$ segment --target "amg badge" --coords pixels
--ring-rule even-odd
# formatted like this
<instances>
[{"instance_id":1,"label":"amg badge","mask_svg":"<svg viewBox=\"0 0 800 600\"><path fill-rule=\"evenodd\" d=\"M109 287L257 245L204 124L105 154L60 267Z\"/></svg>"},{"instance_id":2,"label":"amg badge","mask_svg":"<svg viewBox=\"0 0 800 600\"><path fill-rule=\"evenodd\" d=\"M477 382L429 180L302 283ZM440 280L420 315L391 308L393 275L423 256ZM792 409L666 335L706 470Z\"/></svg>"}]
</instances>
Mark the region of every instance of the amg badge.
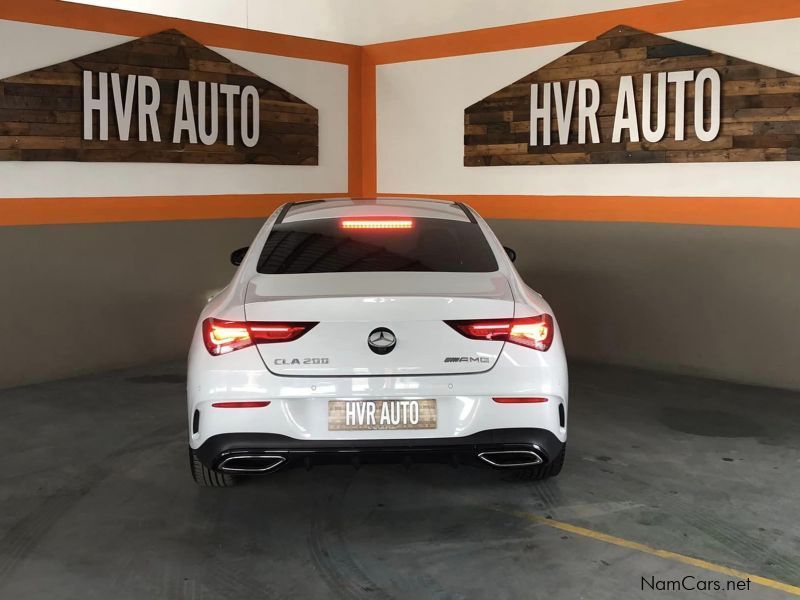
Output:
<instances>
[{"instance_id":1,"label":"amg badge","mask_svg":"<svg viewBox=\"0 0 800 600\"><path fill-rule=\"evenodd\" d=\"M462 357L444 357L444 363L455 363L459 362L470 363L490 363L491 361L489 357L479 356L481 357L460 356Z\"/></svg>"}]
</instances>

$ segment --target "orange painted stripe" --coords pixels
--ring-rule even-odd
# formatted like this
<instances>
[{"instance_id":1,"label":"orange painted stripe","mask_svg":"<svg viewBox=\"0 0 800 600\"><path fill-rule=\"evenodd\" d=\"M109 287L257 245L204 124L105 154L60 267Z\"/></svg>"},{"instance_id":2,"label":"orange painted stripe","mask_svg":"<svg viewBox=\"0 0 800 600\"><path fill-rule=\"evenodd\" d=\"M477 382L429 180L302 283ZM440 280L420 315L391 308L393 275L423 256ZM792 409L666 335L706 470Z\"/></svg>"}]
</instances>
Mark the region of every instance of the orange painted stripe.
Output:
<instances>
[{"instance_id":1,"label":"orange painted stripe","mask_svg":"<svg viewBox=\"0 0 800 600\"><path fill-rule=\"evenodd\" d=\"M0 226L148 221L195 220L239 218L265 218L284 202L341 196L346 195L341 193L305 193L301 194L257 194L235 195L180 196L105 197L63 198L17 198L0 200Z\"/></svg>"},{"instance_id":2,"label":"orange painted stripe","mask_svg":"<svg viewBox=\"0 0 800 600\"><path fill-rule=\"evenodd\" d=\"M699 225L800 228L800 198L672 197L592 196L478 195L398 194L377 194L382 197L434 198L466 202L485 218L519 220L664 223ZM198 220L237 218L265 218L284 202L343 196L339 193L307 194L261 194L239 195L60 198L20 198L0 200L0 226L141 221Z\"/></svg>"},{"instance_id":3,"label":"orange painted stripe","mask_svg":"<svg viewBox=\"0 0 800 600\"><path fill-rule=\"evenodd\" d=\"M363 125L362 115L364 104L362 89L363 82L362 73L362 53L359 53L358 60L348 66L348 190L350 196L357 197L362 195L363 183L362 179L363 173Z\"/></svg>"},{"instance_id":4,"label":"orange painted stripe","mask_svg":"<svg viewBox=\"0 0 800 600\"><path fill-rule=\"evenodd\" d=\"M402 197L433 198L466 202L485 218L502 219L564 221L671 223L675 224L789 228L800 228L800 198L734 197L645 197L623 196L547 196L525 195L441 195L419 194L388 194L380 193L381 197Z\"/></svg>"},{"instance_id":5,"label":"orange painted stripe","mask_svg":"<svg viewBox=\"0 0 800 600\"><path fill-rule=\"evenodd\" d=\"M376 129L377 109L376 86L376 66L370 51L365 51L362 55L361 84L361 104L362 108L360 124L362 136L362 143L361 166L362 182L361 195L367 197L376 195L377 190L377 134Z\"/></svg>"},{"instance_id":6,"label":"orange painted stripe","mask_svg":"<svg viewBox=\"0 0 800 600\"><path fill-rule=\"evenodd\" d=\"M365 46L377 64L384 64L516 49L590 40L618 25L622 24L654 33L750 23L800 17L800 3L796 0L680 0L666 3L578 15L392 42L381 43Z\"/></svg>"},{"instance_id":7,"label":"orange painted stripe","mask_svg":"<svg viewBox=\"0 0 800 600\"><path fill-rule=\"evenodd\" d=\"M166 29L175 28L205 45L291 57L346 64L354 63L361 51L358 46L201 22L54 0L26 0L17 2L7 1L0 3L0 19L138 37L149 35Z\"/></svg>"}]
</instances>

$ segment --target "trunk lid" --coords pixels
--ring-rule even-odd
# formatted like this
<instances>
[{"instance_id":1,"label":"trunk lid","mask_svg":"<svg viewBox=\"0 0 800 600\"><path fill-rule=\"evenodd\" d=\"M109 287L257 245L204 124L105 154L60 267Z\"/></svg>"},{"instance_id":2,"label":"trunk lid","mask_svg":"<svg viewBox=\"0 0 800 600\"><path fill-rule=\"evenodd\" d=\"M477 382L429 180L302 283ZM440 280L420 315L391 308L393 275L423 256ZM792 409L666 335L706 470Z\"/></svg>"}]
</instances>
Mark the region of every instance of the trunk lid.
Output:
<instances>
[{"instance_id":1,"label":"trunk lid","mask_svg":"<svg viewBox=\"0 0 800 600\"><path fill-rule=\"evenodd\" d=\"M355 272L351 273L332 273L257 275L249 282L245 302L245 314L248 321L311 321L319 323L302 337L292 342L257 345L258 350L267 368L273 373L288 376L386 376L460 374L486 371L494 367L504 342L467 339L446 324L444 320L512 318L514 313L513 296L506 278L502 274L415 272ZM391 345L392 335L396 343L387 353L378 353Z\"/></svg>"}]
</instances>

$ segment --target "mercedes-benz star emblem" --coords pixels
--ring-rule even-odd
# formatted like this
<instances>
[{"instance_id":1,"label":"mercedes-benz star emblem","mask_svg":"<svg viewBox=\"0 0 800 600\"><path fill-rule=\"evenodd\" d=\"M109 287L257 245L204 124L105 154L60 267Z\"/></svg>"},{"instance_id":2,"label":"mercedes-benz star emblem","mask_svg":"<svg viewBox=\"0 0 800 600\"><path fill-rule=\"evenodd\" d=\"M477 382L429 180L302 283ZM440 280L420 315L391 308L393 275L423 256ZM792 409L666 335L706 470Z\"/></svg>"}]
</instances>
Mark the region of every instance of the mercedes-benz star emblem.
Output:
<instances>
[{"instance_id":1,"label":"mercedes-benz star emblem","mask_svg":"<svg viewBox=\"0 0 800 600\"><path fill-rule=\"evenodd\" d=\"M368 347L375 353L381 355L387 354L395 348L396 344L396 338L393 332L386 328L381 327L373 330L368 337Z\"/></svg>"}]
</instances>

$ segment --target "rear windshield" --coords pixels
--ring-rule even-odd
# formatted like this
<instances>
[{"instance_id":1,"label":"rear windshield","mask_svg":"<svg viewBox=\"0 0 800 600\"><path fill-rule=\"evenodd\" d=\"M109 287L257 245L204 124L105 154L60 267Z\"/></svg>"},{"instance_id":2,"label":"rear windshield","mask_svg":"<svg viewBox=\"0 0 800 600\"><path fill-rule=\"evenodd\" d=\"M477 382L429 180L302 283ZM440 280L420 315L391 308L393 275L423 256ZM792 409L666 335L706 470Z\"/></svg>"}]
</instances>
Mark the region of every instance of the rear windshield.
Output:
<instances>
[{"instance_id":1,"label":"rear windshield","mask_svg":"<svg viewBox=\"0 0 800 600\"><path fill-rule=\"evenodd\" d=\"M265 274L289 274L310 273L422 271L443 272L494 272L498 266L490 247L479 226L475 223L432 218L414 218L410 229L343 229L338 219L328 218L285 223L274 226L262 250L258 264L258 272Z\"/></svg>"}]
</instances>

